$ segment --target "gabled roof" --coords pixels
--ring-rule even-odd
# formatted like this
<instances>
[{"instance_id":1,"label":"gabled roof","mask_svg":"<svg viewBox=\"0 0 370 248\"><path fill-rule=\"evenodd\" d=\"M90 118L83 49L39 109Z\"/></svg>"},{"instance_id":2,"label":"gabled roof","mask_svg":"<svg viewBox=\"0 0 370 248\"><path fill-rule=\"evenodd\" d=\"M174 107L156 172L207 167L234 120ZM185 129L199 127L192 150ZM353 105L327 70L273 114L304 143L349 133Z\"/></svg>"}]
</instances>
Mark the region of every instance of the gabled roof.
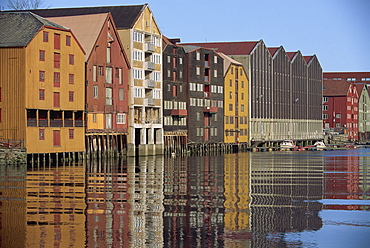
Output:
<instances>
[{"instance_id":1,"label":"gabled roof","mask_svg":"<svg viewBox=\"0 0 370 248\"><path fill-rule=\"evenodd\" d=\"M104 13L100 14L86 15L75 16L71 16L53 17L47 19L67 27L71 29L86 52L85 59L86 60L88 59L102 30L104 24L109 14L108 13Z\"/></svg>"},{"instance_id":2,"label":"gabled roof","mask_svg":"<svg viewBox=\"0 0 370 248\"><path fill-rule=\"evenodd\" d=\"M223 65L224 77L228 71L229 68L231 64L239 65L242 66L242 63L239 62L231 58L223 53L219 52L217 52L218 55L223 58L224 62Z\"/></svg>"},{"instance_id":3,"label":"gabled roof","mask_svg":"<svg viewBox=\"0 0 370 248\"><path fill-rule=\"evenodd\" d=\"M297 52L286 52L287 55L291 61L292 61Z\"/></svg>"},{"instance_id":4,"label":"gabled roof","mask_svg":"<svg viewBox=\"0 0 370 248\"><path fill-rule=\"evenodd\" d=\"M271 56L273 57L274 56L276 52L280 47L275 47L271 48L267 48L270 53Z\"/></svg>"},{"instance_id":5,"label":"gabled roof","mask_svg":"<svg viewBox=\"0 0 370 248\"><path fill-rule=\"evenodd\" d=\"M0 47L23 47L28 45L28 44L39 31L44 27L56 28L58 29L69 30L69 29L41 17L33 13L26 11L22 12L0 12Z\"/></svg>"},{"instance_id":6,"label":"gabled roof","mask_svg":"<svg viewBox=\"0 0 370 248\"><path fill-rule=\"evenodd\" d=\"M309 63L311 59L313 59L314 56L303 56L305 61L306 61L307 65Z\"/></svg>"},{"instance_id":7,"label":"gabled roof","mask_svg":"<svg viewBox=\"0 0 370 248\"><path fill-rule=\"evenodd\" d=\"M324 80L323 83L323 96L347 96L350 85L350 83L344 80Z\"/></svg>"},{"instance_id":8,"label":"gabled roof","mask_svg":"<svg viewBox=\"0 0 370 248\"><path fill-rule=\"evenodd\" d=\"M44 17L70 16L83 15L103 13L111 13L113 17L117 27L117 29L130 29L133 27L140 15L147 5L146 3L142 5L115 6L90 7L76 8L69 8L47 9L41 9L31 10L32 12Z\"/></svg>"},{"instance_id":9,"label":"gabled roof","mask_svg":"<svg viewBox=\"0 0 370 248\"><path fill-rule=\"evenodd\" d=\"M184 46L186 45L199 46L207 48L214 49L219 52L221 52L227 55L250 55L253 50L257 45L260 41L253 41L251 42L229 42L199 43L185 43L181 44Z\"/></svg>"}]
</instances>

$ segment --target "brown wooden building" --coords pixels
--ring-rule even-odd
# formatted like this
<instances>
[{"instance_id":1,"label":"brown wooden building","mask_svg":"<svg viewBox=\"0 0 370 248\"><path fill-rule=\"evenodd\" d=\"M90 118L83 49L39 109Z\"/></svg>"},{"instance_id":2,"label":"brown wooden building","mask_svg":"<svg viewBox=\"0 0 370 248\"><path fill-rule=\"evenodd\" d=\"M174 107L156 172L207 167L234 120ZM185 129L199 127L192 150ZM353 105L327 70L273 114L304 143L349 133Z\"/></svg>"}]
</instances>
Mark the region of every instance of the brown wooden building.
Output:
<instances>
[{"instance_id":1,"label":"brown wooden building","mask_svg":"<svg viewBox=\"0 0 370 248\"><path fill-rule=\"evenodd\" d=\"M87 125L86 130L86 148L87 152L104 151L113 151L120 152L127 149L128 115L129 110L128 89L128 82L130 65L114 22L113 18L110 13L73 16L53 17L47 19L72 29L78 39L85 50L86 74L85 72Z\"/></svg>"}]
</instances>

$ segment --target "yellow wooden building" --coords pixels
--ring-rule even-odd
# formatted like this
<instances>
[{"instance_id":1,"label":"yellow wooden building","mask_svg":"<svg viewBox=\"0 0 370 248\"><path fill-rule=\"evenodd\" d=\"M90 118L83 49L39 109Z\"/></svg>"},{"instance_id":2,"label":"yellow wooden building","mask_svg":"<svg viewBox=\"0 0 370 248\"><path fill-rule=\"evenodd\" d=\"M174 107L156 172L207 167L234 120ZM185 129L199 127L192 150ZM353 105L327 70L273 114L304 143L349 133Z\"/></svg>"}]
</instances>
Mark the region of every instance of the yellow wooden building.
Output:
<instances>
[{"instance_id":1,"label":"yellow wooden building","mask_svg":"<svg viewBox=\"0 0 370 248\"><path fill-rule=\"evenodd\" d=\"M84 51L72 33L69 29L45 19L30 12L0 12L1 29L6 35L0 37L0 143L12 146L22 146L26 148L27 153L49 153L80 152L84 151L84 104L85 100L84 91Z\"/></svg>"},{"instance_id":2,"label":"yellow wooden building","mask_svg":"<svg viewBox=\"0 0 370 248\"><path fill-rule=\"evenodd\" d=\"M218 53L224 60L224 143L242 143L249 142L249 105L248 101L249 97L249 83L247 75L242 64L223 54L224 53Z\"/></svg>"}]
</instances>

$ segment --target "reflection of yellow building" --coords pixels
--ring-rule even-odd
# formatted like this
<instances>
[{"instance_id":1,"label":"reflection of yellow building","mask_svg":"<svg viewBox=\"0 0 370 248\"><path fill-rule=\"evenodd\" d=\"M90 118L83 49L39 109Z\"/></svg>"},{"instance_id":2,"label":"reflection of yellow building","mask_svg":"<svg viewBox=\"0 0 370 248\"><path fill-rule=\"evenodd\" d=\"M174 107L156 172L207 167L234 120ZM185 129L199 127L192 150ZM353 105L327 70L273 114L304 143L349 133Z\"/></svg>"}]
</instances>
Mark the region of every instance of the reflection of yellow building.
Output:
<instances>
[{"instance_id":1,"label":"reflection of yellow building","mask_svg":"<svg viewBox=\"0 0 370 248\"><path fill-rule=\"evenodd\" d=\"M249 153L242 153L240 154L226 154L224 157L224 190L225 200L224 204L225 210L224 220L225 226L225 234L242 235L244 241L250 232L249 223ZM233 243L232 247L243 247L236 243L241 241L234 241L232 238L225 243Z\"/></svg>"},{"instance_id":2,"label":"reflection of yellow building","mask_svg":"<svg viewBox=\"0 0 370 248\"><path fill-rule=\"evenodd\" d=\"M49 247L85 247L85 211L86 207L85 200L85 170L83 166L67 166L56 168L27 172L26 185L27 220L26 243L28 247L42 246Z\"/></svg>"},{"instance_id":3,"label":"reflection of yellow building","mask_svg":"<svg viewBox=\"0 0 370 248\"><path fill-rule=\"evenodd\" d=\"M249 142L249 129L248 125L249 119L248 89L249 85L246 73L242 64L221 53L218 54L224 59L224 142L228 143Z\"/></svg>"}]
</instances>

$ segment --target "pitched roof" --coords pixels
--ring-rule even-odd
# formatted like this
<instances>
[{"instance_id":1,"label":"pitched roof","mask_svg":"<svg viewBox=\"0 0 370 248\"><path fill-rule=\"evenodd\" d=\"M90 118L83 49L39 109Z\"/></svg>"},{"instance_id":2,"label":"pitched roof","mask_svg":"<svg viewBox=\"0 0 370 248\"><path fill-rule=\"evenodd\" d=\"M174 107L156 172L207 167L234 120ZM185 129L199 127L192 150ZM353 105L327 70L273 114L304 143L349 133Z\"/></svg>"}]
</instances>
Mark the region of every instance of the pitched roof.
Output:
<instances>
[{"instance_id":1,"label":"pitched roof","mask_svg":"<svg viewBox=\"0 0 370 248\"><path fill-rule=\"evenodd\" d=\"M224 75L226 75L227 72L231 64L234 64L242 66L242 63L239 62L231 58L223 53L219 52L217 52L218 55L223 58L224 61L223 66Z\"/></svg>"},{"instance_id":2,"label":"pitched roof","mask_svg":"<svg viewBox=\"0 0 370 248\"><path fill-rule=\"evenodd\" d=\"M323 96L347 96L348 91L350 86L350 83L344 80L324 80L323 83Z\"/></svg>"},{"instance_id":3,"label":"pitched roof","mask_svg":"<svg viewBox=\"0 0 370 248\"><path fill-rule=\"evenodd\" d=\"M303 56L307 64L311 61L310 60L315 56Z\"/></svg>"},{"instance_id":4,"label":"pitched roof","mask_svg":"<svg viewBox=\"0 0 370 248\"><path fill-rule=\"evenodd\" d=\"M117 29L131 29L136 22L140 14L145 8L147 4L141 5L116 6L87 7L77 8L68 8L46 9L41 9L31 10L32 12L44 17L70 16L83 15L103 13L111 13L113 17L116 24Z\"/></svg>"},{"instance_id":5,"label":"pitched roof","mask_svg":"<svg viewBox=\"0 0 370 248\"><path fill-rule=\"evenodd\" d=\"M101 32L103 26L109 14L107 13L103 13L101 14L84 15L76 16L68 16L56 17L46 18L49 20L57 23L67 27L71 29L86 52L85 59L87 60Z\"/></svg>"},{"instance_id":6,"label":"pitched roof","mask_svg":"<svg viewBox=\"0 0 370 248\"><path fill-rule=\"evenodd\" d=\"M260 41L254 41L250 42L226 42L196 43L184 43L181 45L188 45L199 46L207 48L216 49L216 51L221 52L227 55L249 55Z\"/></svg>"},{"instance_id":7,"label":"pitched roof","mask_svg":"<svg viewBox=\"0 0 370 248\"><path fill-rule=\"evenodd\" d=\"M268 48L268 52L269 51L271 56L275 56L274 55L276 52L280 47L275 47L273 48Z\"/></svg>"},{"instance_id":8,"label":"pitched roof","mask_svg":"<svg viewBox=\"0 0 370 248\"><path fill-rule=\"evenodd\" d=\"M298 52L286 52L287 55L291 61L292 61L292 60L296 54Z\"/></svg>"},{"instance_id":9,"label":"pitched roof","mask_svg":"<svg viewBox=\"0 0 370 248\"><path fill-rule=\"evenodd\" d=\"M68 29L60 25L43 18L33 13L26 11L22 12L0 12L0 47L22 47L26 46L39 31L41 29L44 27L48 27L61 29L68 30Z\"/></svg>"}]
</instances>

